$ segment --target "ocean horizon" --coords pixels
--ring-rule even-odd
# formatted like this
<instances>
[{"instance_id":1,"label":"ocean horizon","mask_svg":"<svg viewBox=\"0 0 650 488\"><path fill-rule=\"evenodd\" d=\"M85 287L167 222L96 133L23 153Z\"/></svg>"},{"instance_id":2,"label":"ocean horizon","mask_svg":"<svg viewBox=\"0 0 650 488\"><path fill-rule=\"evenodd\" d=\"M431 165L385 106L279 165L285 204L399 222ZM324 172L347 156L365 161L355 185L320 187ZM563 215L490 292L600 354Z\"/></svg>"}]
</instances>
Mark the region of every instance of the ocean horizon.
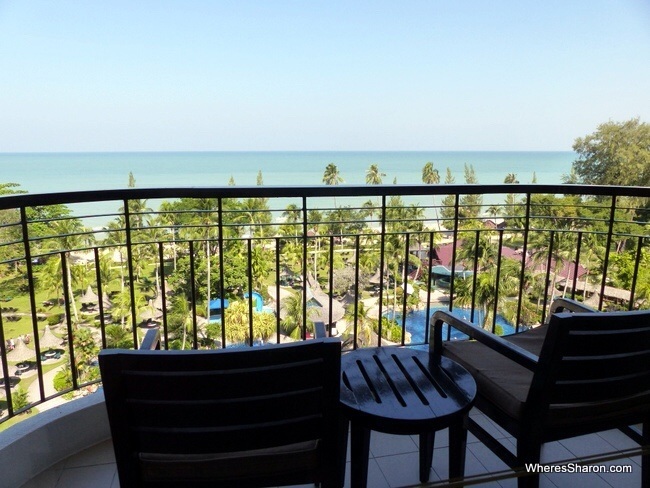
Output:
<instances>
[{"instance_id":1,"label":"ocean horizon","mask_svg":"<svg viewBox=\"0 0 650 488\"><path fill-rule=\"evenodd\" d=\"M573 151L261 151L239 152L234 151L192 152L179 151L175 152L79 152L57 153L0 153L1 183L18 183L21 189L31 193L45 193L90 190L116 189L128 187L129 172L135 176L136 187L226 186L232 178L238 186L252 186L256 184L258 172L262 171L263 183L270 186L285 185L321 185L325 167L331 163L337 165L344 184L365 184L366 170L374 163L384 175L383 184L421 184L422 167L430 161L439 172L442 184L448 167L458 184L464 183L464 166L472 165L480 184L501 184L508 173L515 173L520 183L531 183L535 174L537 182L547 184L560 183L563 175L570 173L572 161L577 157Z\"/></svg>"}]
</instances>

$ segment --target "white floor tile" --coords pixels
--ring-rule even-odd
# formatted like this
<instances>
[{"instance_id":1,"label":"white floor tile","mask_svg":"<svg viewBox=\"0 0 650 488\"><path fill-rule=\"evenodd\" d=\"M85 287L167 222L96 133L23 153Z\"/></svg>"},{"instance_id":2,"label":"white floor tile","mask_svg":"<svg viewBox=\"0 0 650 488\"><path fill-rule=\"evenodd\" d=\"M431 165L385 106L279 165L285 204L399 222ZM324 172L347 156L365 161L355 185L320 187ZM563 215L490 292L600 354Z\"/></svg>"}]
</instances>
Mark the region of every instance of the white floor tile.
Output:
<instances>
[{"instance_id":1,"label":"white floor tile","mask_svg":"<svg viewBox=\"0 0 650 488\"><path fill-rule=\"evenodd\" d=\"M114 464L103 464L105 465L90 466L64 469L58 482L55 488L112 488L114 479L116 476L116 468Z\"/></svg>"}]
</instances>

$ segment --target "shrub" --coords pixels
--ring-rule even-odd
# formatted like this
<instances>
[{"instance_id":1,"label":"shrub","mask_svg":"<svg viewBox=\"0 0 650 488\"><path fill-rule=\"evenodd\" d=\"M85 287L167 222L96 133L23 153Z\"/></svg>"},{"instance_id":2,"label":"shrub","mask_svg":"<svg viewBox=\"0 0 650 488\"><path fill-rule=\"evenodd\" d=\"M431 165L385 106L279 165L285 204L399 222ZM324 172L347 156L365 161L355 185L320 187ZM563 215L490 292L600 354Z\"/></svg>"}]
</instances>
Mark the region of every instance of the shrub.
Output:
<instances>
[{"instance_id":1,"label":"shrub","mask_svg":"<svg viewBox=\"0 0 650 488\"><path fill-rule=\"evenodd\" d=\"M63 315L58 313L57 313L49 316L48 315L47 321L48 325L53 326L58 324L62 321Z\"/></svg>"},{"instance_id":2,"label":"shrub","mask_svg":"<svg viewBox=\"0 0 650 488\"><path fill-rule=\"evenodd\" d=\"M14 411L19 411L27 407L29 403L27 391L20 387L14 391L12 395L12 399L13 407ZM21 413L29 413L31 409L28 409Z\"/></svg>"}]
</instances>

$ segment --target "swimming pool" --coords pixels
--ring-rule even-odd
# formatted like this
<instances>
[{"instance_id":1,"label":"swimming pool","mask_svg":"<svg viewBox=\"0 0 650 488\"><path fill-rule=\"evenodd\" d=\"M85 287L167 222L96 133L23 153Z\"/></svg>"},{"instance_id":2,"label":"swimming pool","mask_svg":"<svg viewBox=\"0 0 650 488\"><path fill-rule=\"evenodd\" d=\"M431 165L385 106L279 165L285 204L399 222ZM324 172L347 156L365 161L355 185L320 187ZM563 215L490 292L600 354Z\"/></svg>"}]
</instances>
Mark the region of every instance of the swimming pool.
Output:
<instances>
[{"instance_id":1,"label":"swimming pool","mask_svg":"<svg viewBox=\"0 0 650 488\"><path fill-rule=\"evenodd\" d=\"M416 344L423 344L425 339L426 310L418 310L407 314L405 319L406 331L411 334L411 343ZM507 321L503 316L497 314L496 325L501 327L503 335L511 334L515 332L514 326ZM454 308L452 312L455 315L470 322L471 310L463 308ZM475 310L473 323L479 327L483 320L483 310ZM452 328L451 339L465 339L467 336ZM432 307L429 314L429 319L435 310L448 310L448 307ZM401 313L396 313L396 319L399 325L401 325ZM447 325L443 325L443 338L445 338L447 333ZM497 333L501 332L497 330Z\"/></svg>"}]
</instances>

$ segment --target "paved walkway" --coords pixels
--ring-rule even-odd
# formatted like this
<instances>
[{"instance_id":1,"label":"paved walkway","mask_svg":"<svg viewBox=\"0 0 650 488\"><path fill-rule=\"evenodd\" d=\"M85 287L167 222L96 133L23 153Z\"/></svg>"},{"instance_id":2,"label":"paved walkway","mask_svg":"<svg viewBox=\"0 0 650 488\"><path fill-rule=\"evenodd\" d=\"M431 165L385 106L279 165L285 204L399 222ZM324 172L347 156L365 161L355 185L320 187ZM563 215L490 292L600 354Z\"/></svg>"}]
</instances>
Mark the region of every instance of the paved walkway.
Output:
<instances>
[{"instance_id":1,"label":"paved walkway","mask_svg":"<svg viewBox=\"0 0 650 488\"><path fill-rule=\"evenodd\" d=\"M45 394L46 397L53 395L57 393L53 385L53 381L56 374L64 368L65 362L43 375L43 382ZM44 411L67 402L62 396L58 396L50 400L37 406L39 411ZM37 379L28 387L28 397L30 402L40 401L39 383Z\"/></svg>"}]
</instances>

